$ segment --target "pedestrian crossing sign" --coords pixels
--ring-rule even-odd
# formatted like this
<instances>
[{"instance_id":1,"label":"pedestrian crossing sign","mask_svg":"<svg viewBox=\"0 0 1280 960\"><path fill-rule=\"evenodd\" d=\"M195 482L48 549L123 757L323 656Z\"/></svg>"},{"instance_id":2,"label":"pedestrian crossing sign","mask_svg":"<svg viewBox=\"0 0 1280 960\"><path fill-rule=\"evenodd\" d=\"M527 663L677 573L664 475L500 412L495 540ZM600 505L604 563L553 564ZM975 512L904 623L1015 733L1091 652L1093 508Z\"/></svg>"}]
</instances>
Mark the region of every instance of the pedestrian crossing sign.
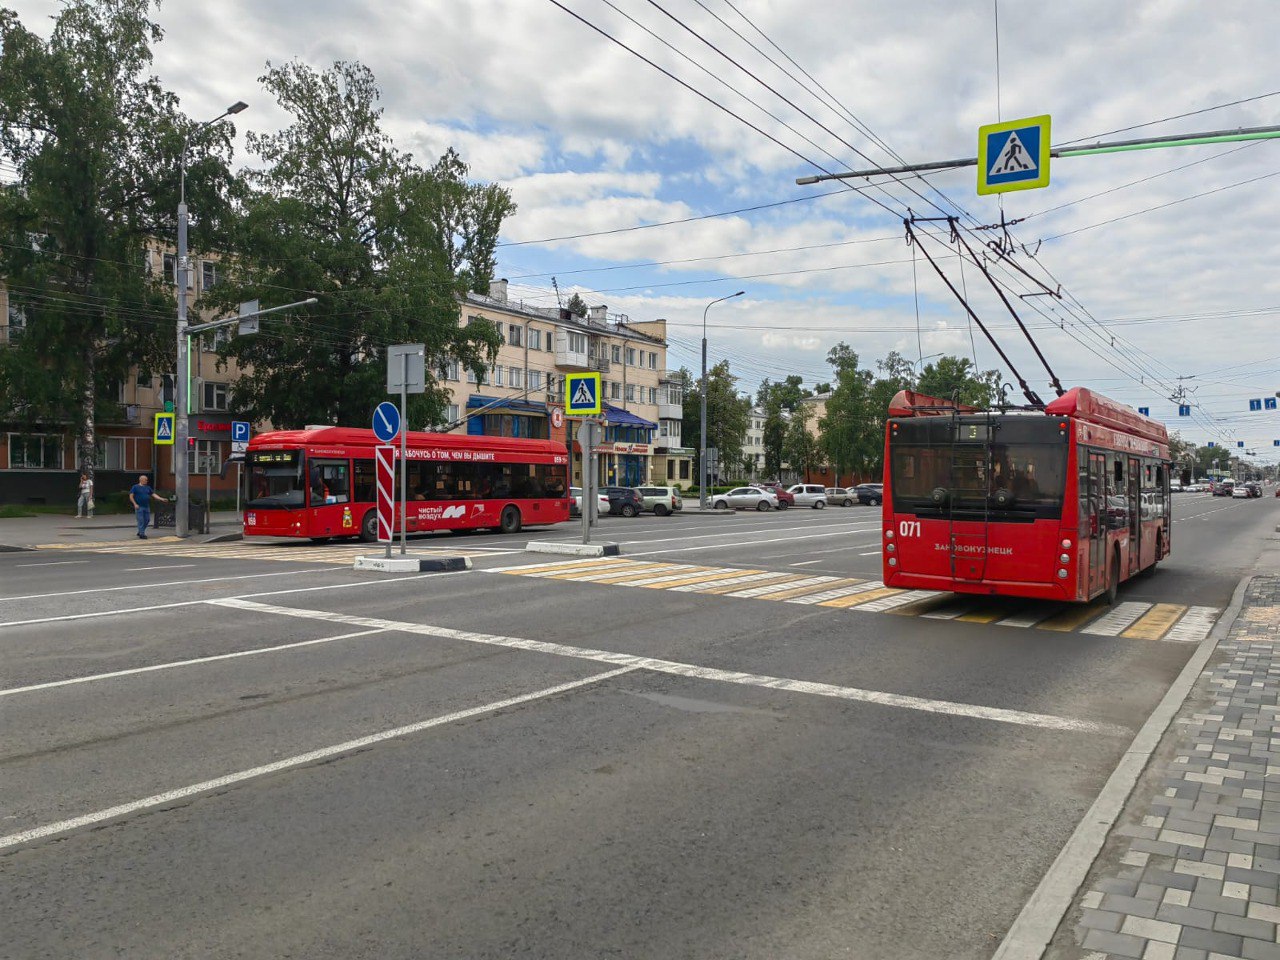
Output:
<instances>
[{"instance_id":1,"label":"pedestrian crossing sign","mask_svg":"<svg viewBox=\"0 0 1280 960\"><path fill-rule=\"evenodd\" d=\"M155 418L153 436L153 444L158 445L174 445L174 429L175 413L156 413Z\"/></svg>"},{"instance_id":2,"label":"pedestrian crossing sign","mask_svg":"<svg viewBox=\"0 0 1280 960\"><path fill-rule=\"evenodd\" d=\"M602 412L601 377L599 373L566 374L565 387L565 413L570 416L596 416Z\"/></svg>"},{"instance_id":3,"label":"pedestrian crossing sign","mask_svg":"<svg viewBox=\"0 0 1280 960\"><path fill-rule=\"evenodd\" d=\"M977 192L979 196L1048 186L1050 178L1050 115L1043 115L1009 122L986 125L979 128Z\"/></svg>"}]
</instances>

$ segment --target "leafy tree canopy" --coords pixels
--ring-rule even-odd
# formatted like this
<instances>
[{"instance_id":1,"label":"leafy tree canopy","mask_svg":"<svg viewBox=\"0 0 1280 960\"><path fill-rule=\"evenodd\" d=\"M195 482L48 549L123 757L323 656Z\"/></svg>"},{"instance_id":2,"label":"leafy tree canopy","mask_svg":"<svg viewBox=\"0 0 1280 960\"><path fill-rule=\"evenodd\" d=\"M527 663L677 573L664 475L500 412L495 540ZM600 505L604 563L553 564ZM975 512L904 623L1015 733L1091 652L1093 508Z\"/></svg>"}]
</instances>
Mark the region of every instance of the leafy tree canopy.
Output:
<instances>
[{"instance_id":1,"label":"leafy tree canopy","mask_svg":"<svg viewBox=\"0 0 1280 960\"><path fill-rule=\"evenodd\" d=\"M992 405L998 397L1001 380L999 372L995 370L979 372L970 359L947 355L924 366L916 385L916 391L927 395L945 399L958 397L959 403L983 407Z\"/></svg>"}]
</instances>

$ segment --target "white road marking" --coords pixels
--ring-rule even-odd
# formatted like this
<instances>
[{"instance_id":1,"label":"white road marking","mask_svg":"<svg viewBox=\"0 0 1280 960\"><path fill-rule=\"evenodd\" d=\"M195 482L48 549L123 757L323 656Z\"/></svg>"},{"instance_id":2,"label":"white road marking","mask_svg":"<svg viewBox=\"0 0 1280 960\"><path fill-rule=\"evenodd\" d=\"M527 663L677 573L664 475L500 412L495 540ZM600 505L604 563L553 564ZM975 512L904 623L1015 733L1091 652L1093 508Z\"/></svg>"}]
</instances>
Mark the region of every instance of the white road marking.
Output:
<instances>
[{"instance_id":1,"label":"white road marking","mask_svg":"<svg viewBox=\"0 0 1280 960\"><path fill-rule=\"evenodd\" d=\"M860 553L859 556L870 556L877 555L881 553L881 549L876 549L876 550Z\"/></svg>"},{"instance_id":2,"label":"white road marking","mask_svg":"<svg viewBox=\"0 0 1280 960\"><path fill-rule=\"evenodd\" d=\"M310 567L292 571L279 571L268 573L153 583L145 583L40 594L5 597L0 597L0 602L11 601L40 599L96 593L151 589L155 588L226 581L306 574L314 575L318 573L341 572L322 567Z\"/></svg>"},{"instance_id":3,"label":"white road marking","mask_svg":"<svg viewBox=\"0 0 1280 960\"><path fill-rule=\"evenodd\" d=\"M792 598L784 602L796 604L817 604L821 602L872 590L882 588L883 584L878 581L867 581L805 596Z\"/></svg>"},{"instance_id":4,"label":"white road marking","mask_svg":"<svg viewBox=\"0 0 1280 960\"><path fill-rule=\"evenodd\" d=\"M836 536L850 536L849 531L837 531L824 533L800 536L750 540L739 539L726 543L693 547L635 553L629 555L635 557L707 550L724 549L778 542L792 542L802 540L825 538Z\"/></svg>"},{"instance_id":5,"label":"white road marking","mask_svg":"<svg viewBox=\"0 0 1280 960\"><path fill-rule=\"evenodd\" d=\"M952 620L970 611L977 605L977 601L970 599L953 601L922 615L924 618L942 620Z\"/></svg>"},{"instance_id":6,"label":"white road marking","mask_svg":"<svg viewBox=\"0 0 1280 960\"><path fill-rule=\"evenodd\" d=\"M734 584L755 582L765 579L776 578L787 575L775 572L762 572L721 579L713 581L670 588L670 592L697 592L727 586Z\"/></svg>"},{"instance_id":7,"label":"white road marking","mask_svg":"<svg viewBox=\"0 0 1280 960\"><path fill-rule=\"evenodd\" d=\"M809 560L811 561L806 561L789 564L792 566L805 566L820 563L825 561L819 560Z\"/></svg>"},{"instance_id":8,"label":"white road marking","mask_svg":"<svg viewBox=\"0 0 1280 960\"><path fill-rule=\"evenodd\" d=\"M356 632L292 643L185 660L164 663L25 686L0 690L0 697L32 692L158 671L289 650L387 632L379 629L370 629Z\"/></svg>"},{"instance_id":9,"label":"white road marking","mask_svg":"<svg viewBox=\"0 0 1280 960\"><path fill-rule=\"evenodd\" d=\"M76 560L74 561L46 561L34 563L15 564L15 568L61 565L88 564L89 560Z\"/></svg>"},{"instance_id":10,"label":"white road marking","mask_svg":"<svg viewBox=\"0 0 1280 960\"><path fill-rule=\"evenodd\" d=\"M128 568L124 568L124 572L137 572L157 570L168 570L194 567L198 564L167 564L164 565Z\"/></svg>"},{"instance_id":11,"label":"white road marking","mask_svg":"<svg viewBox=\"0 0 1280 960\"><path fill-rule=\"evenodd\" d=\"M1045 604L1022 613L1013 615L997 621L995 625L1017 628L1030 628L1058 612L1062 608L1049 604Z\"/></svg>"},{"instance_id":12,"label":"white road marking","mask_svg":"<svg viewBox=\"0 0 1280 960\"><path fill-rule=\"evenodd\" d=\"M860 605L856 609L860 612L884 612L922 600L937 597L936 591L919 590L911 591L885 597Z\"/></svg>"},{"instance_id":13,"label":"white road marking","mask_svg":"<svg viewBox=\"0 0 1280 960\"><path fill-rule=\"evenodd\" d=\"M408 736L431 728L555 695L629 673L639 668L628 666L555 686L395 728L319 749L213 779L0 838L0 851L94 824L123 817L136 812L168 804L196 795L357 750L392 739Z\"/></svg>"},{"instance_id":14,"label":"white road marking","mask_svg":"<svg viewBox=\"0 0 1280 960\"><path fill-rule=\"evenodd\" d=\"M355 616L328 611L286 607L235 599L209 600L212 605L298 618L319 620L359 627L386 629L571 658L589 660L684 677L774 689L962 717L1073 732L1102 733L1121 736L1130 733L1125 728L1078 719L861 689L830 684L732 671L623 653L515 637L491 635L409 622ZM910 591L901 597L932 596L930 591Z\"/></svg>"},{"instance_id":15,"label":"white road marking","mask_svg":"<svg viewBox=\"0 0 1280 960\"><path fill-rule=\"evenodd\" d=\"M1204 639L1212 628L1220 612L1219 608L1204 606L1192 606L1183 617L1164 637L1164 641L1189 642L1198 642Z\"/></svg>"},{"instance_id":16,"label":"white road marking","mask_svg":"<svg viewBox=\"0 0 1280 960\"><path fill-rule=\"evenodd\" d=\"M1131 601L1118 604L1113 610L1082 629L1080 633L1103 636L1115 636L1132 624L1152 607L1150 603Z\"/></svg>"},{"instance_id":17,"label":"white road marking","mask_svg":"<svg viewBox=\"0 0 1280 960\"><path fill-rule=\"evenodd\" d=\"M746 589L729 593L727 596L741 598L748 598L763 597L771 593L782 592L791 589L832 582L841 578L833 576L817 576L798 580L784 581Z\"/></svg>"}]
</instances>

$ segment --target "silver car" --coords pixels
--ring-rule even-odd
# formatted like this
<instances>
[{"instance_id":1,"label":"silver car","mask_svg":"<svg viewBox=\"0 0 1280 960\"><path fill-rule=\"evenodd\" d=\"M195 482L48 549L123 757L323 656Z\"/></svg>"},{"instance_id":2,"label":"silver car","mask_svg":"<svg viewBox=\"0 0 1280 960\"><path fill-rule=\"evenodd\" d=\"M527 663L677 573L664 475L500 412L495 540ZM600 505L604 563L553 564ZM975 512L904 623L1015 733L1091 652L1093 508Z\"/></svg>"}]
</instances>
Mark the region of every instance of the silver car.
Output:
<instances>
[{"instance_id":1,"label":"silver car","mask_svg":"<svg viewBox=\"0 0 1280 960\"><path fill-rule=\"evenodd\" d=\"M644 503L643 510L651 511L658 516L665 516L682 509L683 503L679 491L672 487L663 486L659 487L644 486L638 488Z\"/></svg>"},{"instance_id":2,"label":"silver car","mask_svg":"<svg viewBox=\"0 0 1280 960\"><path fill-rule=\"evenodd\" d=\"M822 485L806 484L796 484L787 489L795 498L796 507L808 506L814 509L823 509L828 505L826 490Z\"/></svg>"},{"instance_id":3,"label":"silver car","mask_svg":"<svg viewBox=\"0 0 1280 960\"><path fill-rule=\"evenodd\" d=\"M712 499L712 505L714 509L755 509L761 511L777 508L778 504L777 496L772 492L759 487L739 487L731 490L727 493L715 494Z\"/></svg>"},{"instance_id":4,"label":"silver car","mask_svg":"<svg viewBox=\"0 0 1280 960\"><path fill-rule=\"evenodd\" d=\"M828 504L837 505L847 507L853 506L856 501L856 494L847 489L838 487L825 488Z\"/></svg>"}]
</instances>

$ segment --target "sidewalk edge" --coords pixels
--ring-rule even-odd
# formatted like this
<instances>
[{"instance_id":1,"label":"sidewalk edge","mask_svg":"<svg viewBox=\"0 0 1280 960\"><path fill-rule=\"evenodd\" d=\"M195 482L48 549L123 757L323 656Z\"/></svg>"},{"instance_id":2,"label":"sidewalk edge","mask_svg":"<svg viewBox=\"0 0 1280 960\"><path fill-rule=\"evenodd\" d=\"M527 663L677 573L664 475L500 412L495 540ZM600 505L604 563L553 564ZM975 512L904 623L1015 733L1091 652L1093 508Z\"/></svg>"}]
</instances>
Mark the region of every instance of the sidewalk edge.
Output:
<instances>
[{"instance_id":1,"label":"sidewalk edge","mask_svg":"<svg viewBox=\"0 0 1280 960\"><path fill-rule=\"evenodd\" d=\"M1099 794L1010 927L991 960L1039 960L1051 942L1143 771L1220 641L1227 636L1241 610L1248 587L1255 575L1250 573L1239 580L1228 606L1136 735Z\"/></svg>"}]
</instances>

